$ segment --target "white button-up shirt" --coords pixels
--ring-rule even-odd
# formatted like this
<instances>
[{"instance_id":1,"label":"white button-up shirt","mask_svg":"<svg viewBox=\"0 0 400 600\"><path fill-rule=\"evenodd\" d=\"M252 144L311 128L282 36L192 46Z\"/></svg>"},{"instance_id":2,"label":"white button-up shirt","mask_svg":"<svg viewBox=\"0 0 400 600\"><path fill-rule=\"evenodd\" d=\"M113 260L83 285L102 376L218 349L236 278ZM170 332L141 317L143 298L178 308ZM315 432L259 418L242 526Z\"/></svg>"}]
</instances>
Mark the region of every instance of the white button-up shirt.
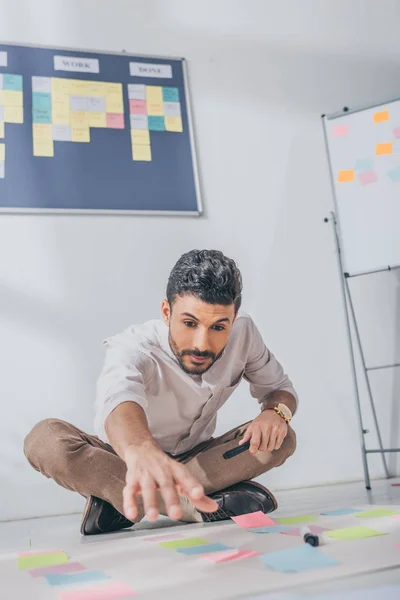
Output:
<instances>
[{"instance_id":1,"label":"white button-up shirt","mask_svg":"<svg viewBox=\"0 0 400 600\"><path fill-rule=\"evenodd\" d=\"M217 412L238 386L243 378L250 383L250 393L263 407L268 406L268 399L272 392L279 390L290 392L298 400L291 382L278 361L265 345L258 329L249 315L239 311L222 356L202 375L190 375L183 370L170 347L168 326L161 320L153 320L137 325L133 325L123 332L104 341L107 347L105 362L97 384L95 432L103 441L108 442L104 426L105 420L119 404L129 401L134 402L142 407L146 415L152 436L164 451L174 455L180 454L209 439L215 430Z\"/></svg>"}]
</instances>

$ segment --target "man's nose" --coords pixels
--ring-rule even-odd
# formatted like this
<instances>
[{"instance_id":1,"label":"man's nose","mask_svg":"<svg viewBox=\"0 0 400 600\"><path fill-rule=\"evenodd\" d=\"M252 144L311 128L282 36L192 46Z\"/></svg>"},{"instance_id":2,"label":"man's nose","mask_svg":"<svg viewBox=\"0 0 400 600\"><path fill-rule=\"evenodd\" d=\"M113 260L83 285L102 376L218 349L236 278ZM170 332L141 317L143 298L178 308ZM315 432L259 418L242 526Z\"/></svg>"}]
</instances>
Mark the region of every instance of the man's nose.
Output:
<instances>
[{"instance_id":1,"label":"man's nose","mask_svg":"<svg viewBox=\"0 0 400 600\"><path fill-rule=\"evenodd\" d=\"M209 347L208 340L208 333L205 331L199 331L199 329L196 333L195 339L193 341L193 345L198 351L203 352L208 351Z\"/></svg>"}]
</instances>

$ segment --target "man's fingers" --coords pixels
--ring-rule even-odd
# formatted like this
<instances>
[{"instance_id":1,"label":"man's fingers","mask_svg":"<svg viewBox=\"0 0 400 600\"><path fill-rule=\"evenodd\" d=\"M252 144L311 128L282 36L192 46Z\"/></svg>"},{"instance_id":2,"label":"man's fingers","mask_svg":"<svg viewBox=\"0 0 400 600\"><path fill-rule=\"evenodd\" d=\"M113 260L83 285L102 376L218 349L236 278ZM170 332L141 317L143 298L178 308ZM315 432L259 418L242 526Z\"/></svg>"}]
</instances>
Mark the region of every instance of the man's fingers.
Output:
<instances>
[{"instance_id":1,"label":"man's fingers","mask_svg":"<svg viewBox=\"0 0 400 600\"><path fill-rule=\"evenodd\" d=\"M182 516L182 509L179 498L177 489L172 478L172 477L166 481L163 481L160 485L160 491L163 498L166 509L169 517L174 520L179 520Z\"/></svg>"},{"instance_id":2,"label":"man's fingers","mask_svg":"<svg viewBox=\"0 0 400 600\"><path fill-rule=\"evenodd\" d=\"M259 449L261 441L261 431L259 426L254 426L253 429L251 438L250 443L250 453L255 454Z\"/></svg>"},{"instance_id":3,"label":"man's fingers","mask_svg":"<svg viewBox=\"0 0 400 600\"><path fill-rule=\"evenodd\" d=\"M280 449L286 436L286 433L284 432L278 436L277 441L275 447L276 450Z\"/></svg>"},{"instance_id":4,"label":"man's fingers","mask_svg":"<svg viewBox=\"0 0 400 600\"><path fill-rule=\"evenodd\" d=\"M251 425L250 425L245 432L243 437L242 438L239 443L239 446L242 445L251 439L252 435L252 429Z\"/></svg>"},{"instance_id":5,"label":"man's fingers","mask_svg":"<svg viewBox=\"0 0 400 600\"><path fill-rule=\"evenodd\" d=\"M218 504L213 500L205 496L203 487L184 465L178 463L175 465L174 474L176 484L183 494L187 496L197 509L202 512L215 512L218 508Z\"/></svg>"},{"instance_id":6,"label":"man's fingers","mask_svg":"<svg viewBox=\"0 0 400 600\"><path fill-rule=\"evenodd\" d=\"M140 482L141 491L143 499L144 506L144 510L148 520L152 522L157 520L159 513L159 509L157 495L157 490L155 482L151 477L143 477Z\"/></svg>"},{"instance_id":7,"label":"man's fingers","mask_svg":"<svg viewBox=\"0 0 400 600\"><path fill-rule=\"evenodd\" d=\"M274 450L276 446L276 443L278 435L278 430L275 428L273 428L270 433L270 434L267 446L267 451L271 451L270 452Z\"/></svg>"},{"instance_id":8,"label":"man's fingers","mask_svg":"<svg viewBox=\"0 0 400 600\"><path fill-rule=\"evenodd\" d=\"M123 501L124 513L127 519L133 521L137 516L138 512L138 508L136 498L138 491L138 486L131 484L125 486L123 492Z\"/></svg>"}]
</instances>

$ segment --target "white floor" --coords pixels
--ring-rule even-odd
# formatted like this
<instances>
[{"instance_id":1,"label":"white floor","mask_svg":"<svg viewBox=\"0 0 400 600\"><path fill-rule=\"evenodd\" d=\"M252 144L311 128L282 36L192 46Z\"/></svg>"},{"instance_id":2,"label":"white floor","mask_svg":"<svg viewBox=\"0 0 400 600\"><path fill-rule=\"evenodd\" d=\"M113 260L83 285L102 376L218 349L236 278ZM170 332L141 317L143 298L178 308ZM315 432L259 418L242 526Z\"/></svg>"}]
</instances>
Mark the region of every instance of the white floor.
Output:
<instances>
[{"instance_id":1,"label":"white floor","mask_svg":"<svg viewBox=\"0 0 400 600\"><path fill-rule=\"evenodd\" d=\"M83 551L90 544L91 556L103 555L107 544L108 550L124 543L128 539L137 539L154 532L155 524L143 522L132 530L100 536L81 537L79 532L80 514L9 522L0 522L0 560L13 553L33 550L62 549L79 545ZM400 487L392 487L398 480L374 480L372 491L366 491L363 482L286 491L277 493L279 508L274 517L298 514L309 514L339 507L357 507L361 505L400 505ZM305 587L301 587L289 591L309 598L334 592L343 593L347 590L368 590L382 586L400 584L400 551L398 567L374 571L371 564L371 571L367 574L331 581L314 583ZM164 534L172 524L175 529L177 524L165 519L157 522L157 529L162 528ZM28 596L17 591L12 597L18 600ZM233 589L223 597L239 598ZM378 600L385 600L385 592L381 592ZM183 531L190 526L181 525ZM221 527L221 525L210 525L206 527ZM193 525L191 525L191 535L193 535ZM226 581L227 589L230 581Z\"/></svg>"}]
</instances>

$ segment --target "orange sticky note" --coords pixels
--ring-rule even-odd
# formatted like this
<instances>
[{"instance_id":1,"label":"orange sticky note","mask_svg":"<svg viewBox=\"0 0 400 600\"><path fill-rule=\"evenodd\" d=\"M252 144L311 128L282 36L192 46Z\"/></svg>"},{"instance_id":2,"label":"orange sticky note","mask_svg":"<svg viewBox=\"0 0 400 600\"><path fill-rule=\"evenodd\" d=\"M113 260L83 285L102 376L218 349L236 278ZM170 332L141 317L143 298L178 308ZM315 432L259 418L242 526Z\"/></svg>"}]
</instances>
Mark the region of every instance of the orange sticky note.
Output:
<instances>
[{"instance_id":1,"label":"orange sticky note","mask_svg":"<svg viewBox=\"0 0 400 600\"><path fill-rule=\"evenodd\" d=\"M378 155L391 154L392 152L392 142L387 142L389 143L380 143L376 144L376 154Z\"/></svg>"},{"instance_id":2,"label":"orange sticky note","mask_svg":"<svg viewBox=\"0 0 400 600\"><path fill-rule=\"evenodd\" d=\"M337 181L340 182L350 182L354 180L354 170L342 170L338 172L338 177Z\"/></svg>"},{"instance_id":3,"label":"orange sticky note","mask_svg":"<svg viewBox=\"0 0 400 600\"><path fill-rule=\"evenodd\" d=\"M389 114L388 110L384 110L386 111L381 111L373 114L374 123L378 123L383 122L389 120Z\"/></svg>"}]
</instances>

